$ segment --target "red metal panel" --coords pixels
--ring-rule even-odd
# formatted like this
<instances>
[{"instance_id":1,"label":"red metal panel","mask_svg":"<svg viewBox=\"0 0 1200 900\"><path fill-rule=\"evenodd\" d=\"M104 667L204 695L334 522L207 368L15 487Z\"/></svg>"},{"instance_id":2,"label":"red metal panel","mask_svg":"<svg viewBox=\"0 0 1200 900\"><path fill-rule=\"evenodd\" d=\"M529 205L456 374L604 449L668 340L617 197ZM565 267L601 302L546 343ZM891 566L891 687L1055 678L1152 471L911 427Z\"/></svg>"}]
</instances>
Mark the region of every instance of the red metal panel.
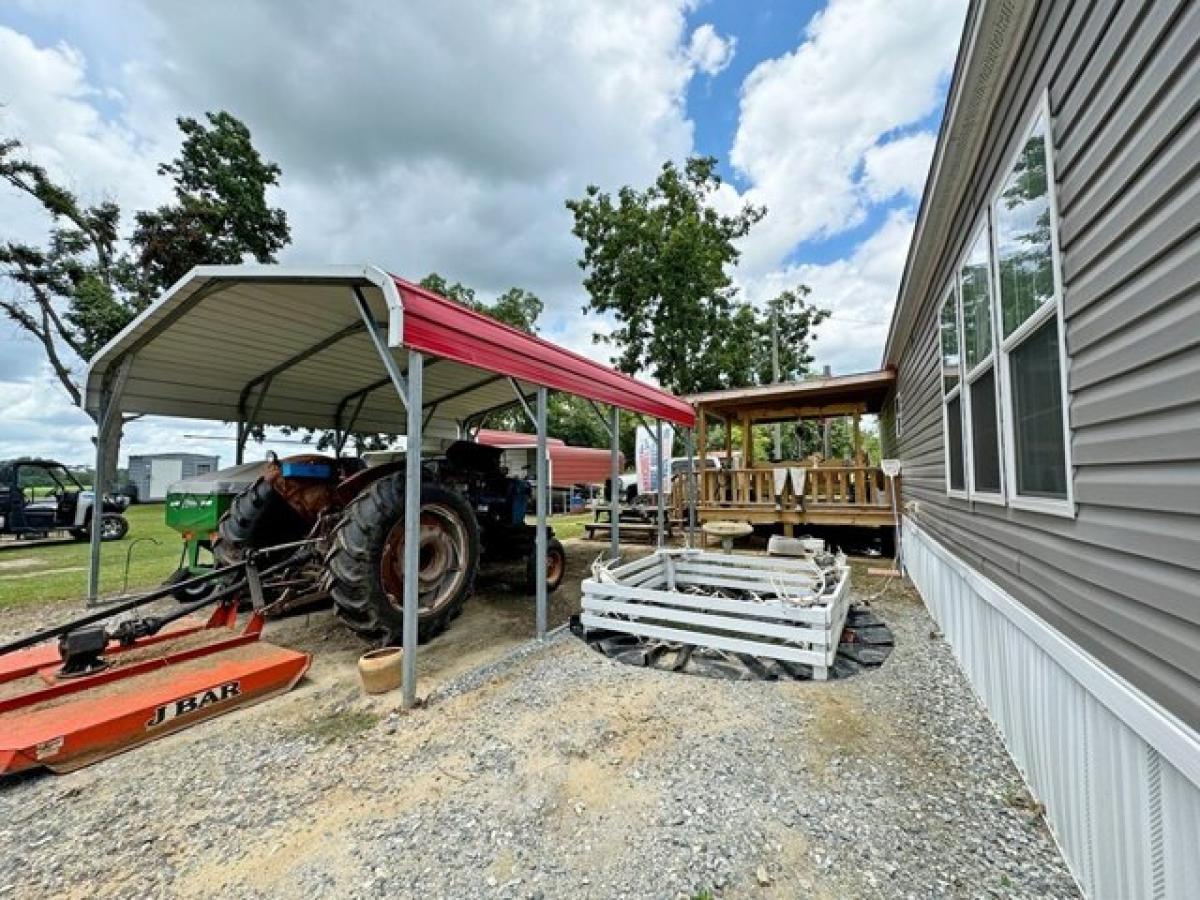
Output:
<instances>
[{"instance_id":1,"label":"red metal panel","mask_svg":"<svg viewBox=\"0 0 1200 900\"><path fill-rule=\"evenodd\" d=\"M485 428L480 429L476 438L477 442L486 446L501 447L521 447L536 446L537 435ZM565 445L564 441L558 438L548 437L547 441L548 445Z\"/></svg>"},{"instance_id":2,"label":"red metal panel","mask_svg":"<svg viewBox=\"0 0 1200 900\"><path fill-rule=\"evenodd\" d=\"M640 413L687 427L694 425L694 411L690 404L668 392L646 384L542 339L517 330L393 275L404 309L403 345L426 353Z\"/></svg>"},{"instance_id":3,"label":"red metal panel","mask_svg":"<svg viewBox=\"0 0 1200 900\"><path fill-rule=\"evenodd\" d=\"M558 445L549 447L553 487L568 487L578 484L601 484L611 477L611 451L600 449ZM620 461L622 471L624 467L623 454Z\"/></svg>"}]
</instances>

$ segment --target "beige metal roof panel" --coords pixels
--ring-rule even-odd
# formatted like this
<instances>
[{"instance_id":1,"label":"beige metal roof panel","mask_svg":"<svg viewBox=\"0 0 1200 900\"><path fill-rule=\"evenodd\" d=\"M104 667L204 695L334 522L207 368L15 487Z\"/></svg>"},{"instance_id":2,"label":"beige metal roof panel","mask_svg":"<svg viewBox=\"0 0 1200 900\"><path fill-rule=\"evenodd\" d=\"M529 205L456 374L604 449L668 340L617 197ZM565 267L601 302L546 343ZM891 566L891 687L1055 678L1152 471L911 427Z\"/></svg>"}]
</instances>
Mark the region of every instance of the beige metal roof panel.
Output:
<instances>
[{"instance_id":1,"label":"beige metal roof panel","mask_svg":"<svg viewBox=\"0 0 1200 900\"><path fill-rule=\"evenodd\" d=\"M401 372L407 365L406 313L394 278L378 269L367 267L302 270L279 267L199 267L160 298L98 354L88 369L85 406L96 416L105 379L114 380L123 365L128 365L120 403L122 411L233 422L253 417L254 424L333 428L359 406L356 430L404 433L405 409L363 324L355 292L362 291L376 325L386 329L386 345ZM469 353L455 355L455 344L447 346L447 355L426 355L423 406L432 413L427 427L443 434L482 410L512 403L516 398L509 379ZM580 358L577 367L629 387L634 403L657 402L678 416L679 399ZM409 286L423 304L422 335L439 337L440 317L473 313ZM535 385L524 381L522 391L532 393ZM512 341L535 339L514 333ZM487 319L494 330L508 331ZM458 333L446 328L447 340Z\"/></svg>"}]
</instances>

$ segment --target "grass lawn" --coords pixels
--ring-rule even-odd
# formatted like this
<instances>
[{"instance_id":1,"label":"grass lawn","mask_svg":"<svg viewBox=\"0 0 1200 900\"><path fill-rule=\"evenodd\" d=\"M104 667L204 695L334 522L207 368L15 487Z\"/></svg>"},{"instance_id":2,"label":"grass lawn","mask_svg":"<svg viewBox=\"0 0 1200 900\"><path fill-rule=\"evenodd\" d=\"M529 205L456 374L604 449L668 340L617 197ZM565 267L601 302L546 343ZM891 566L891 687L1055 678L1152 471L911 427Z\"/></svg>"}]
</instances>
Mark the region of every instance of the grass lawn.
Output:
<instances>
[{"instance_id":1,"label":"grass lawn","mask_svg":"<svg viewBox=\"0 0 1200 900\"><path fill-rule=\"evenodd\" d=\"M71 541L52 545L26 546L11 543L7 538L0 548L0 608L33 601L67 600L81 598L86 594L89 544ZM148 537L132 549L132 558L129 570L129 589L147 588L163 582L177 568L182 546L181 535L165 526L163 504L133 505L125 512L131 526L127 537L119 542L103 543L101 553L101 590L105 593L118 593L122 588L127 553L134 542Z\"/></svg>"},{"instance_id":2,"label":"grass lawn","mask_svg":"<svg viewBox=\"0 0 1200 900\"><path fill-rule=\"evenodd\" d=\"M0 550L0 609L23 603L79 599L86 594L89 547L86 542L70 542L53 545L24 546L6 541ZM114 594L122 590L127 551L135 540L149 538L133 548L128 583L129 590L147 589L162 583L178 566L182 545L181 535L165 526L163 504L132 505L125 513L131 525L128 535L123 541L102 544L101 591L106 594ZM591 514L552 516L551 524L558 538L564 540L582 536L584 523L591 520Z\"/></svg>"},{"instance_id":3,"label":"grass lawn","mask_svg":"<svg viewBox=\"0 0 1200 900\"><path fill-rule=\"evenodd\" d=\"M563 540L582 537L584 533L584 524L591 521L593 517L591 512L573 515L558 515L550 517L549 523L553 529L556 538ZM531 517L528 521L532 524L537 520Z\"/></svg>"}]
</instances>

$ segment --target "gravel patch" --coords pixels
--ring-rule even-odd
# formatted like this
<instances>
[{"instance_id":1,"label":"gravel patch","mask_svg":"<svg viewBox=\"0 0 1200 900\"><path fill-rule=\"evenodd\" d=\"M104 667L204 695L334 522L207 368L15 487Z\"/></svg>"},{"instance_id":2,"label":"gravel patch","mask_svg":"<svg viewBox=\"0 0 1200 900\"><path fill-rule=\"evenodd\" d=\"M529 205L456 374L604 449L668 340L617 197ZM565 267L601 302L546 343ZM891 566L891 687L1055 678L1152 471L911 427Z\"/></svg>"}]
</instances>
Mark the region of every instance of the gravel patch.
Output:
<instances>
[{"instance_id":1,"label":"gravel patch","mask_svg":"<svg viewBox=\"0 0 1200 900\"><path fill-rule=\"evenodd\" d=\"M634 668L606 659L563 631L543 645L522 643L434 684L423 707L406 714L388 701L362 699L347 673L321 676L284 698L230 715L68 776L25 776L0 787L0 898L58 895L267 897L374 896L554 898L837 897L1078 897L1078 892L1033 801L933 624L910 588L895 583L872 606L896 634L896 649L882 668L842 682L726 682ZM443 639L452 657L455 627ZM313 628L337 626L314 617Z\"/></svg>"}]
</instances>

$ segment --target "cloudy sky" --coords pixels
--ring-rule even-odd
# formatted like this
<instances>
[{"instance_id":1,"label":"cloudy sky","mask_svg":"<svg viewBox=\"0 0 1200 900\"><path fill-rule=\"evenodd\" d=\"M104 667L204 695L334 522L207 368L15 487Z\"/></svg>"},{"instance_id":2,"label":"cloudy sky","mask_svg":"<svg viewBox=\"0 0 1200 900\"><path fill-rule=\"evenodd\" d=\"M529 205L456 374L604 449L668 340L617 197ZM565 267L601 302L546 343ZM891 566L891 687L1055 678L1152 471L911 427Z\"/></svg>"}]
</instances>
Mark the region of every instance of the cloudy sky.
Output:
<instances>
[{"instance_id":1,"label":"cloudy sky","mask_svg":"<svg viewBox=\"0 0 1200 900\"><path fill-rule=\"evenodd\" d=\"M932 150L966 5L965 0L710 0L519 0L509 3L286 2L282 0L9 0L0 7L0 136L20 138L34 157L87 200L116 199L127 213L168 199L167 185L154 171L179 148L174 117L225 108L249 124L258 148L284 170L274 201L288 211L294 239L281 261L296 264L370 262L415 278L435 270L493 296L513 285L531 289L547 302L542 334L601 359L589 336L607 323L583 319L578 250L563 203L593 182L607 189L648 183L663 161L700 153L716 156L726 184L718 200L731 208L747 200L768 206L768 216L745 242L736 280L754 302L802 282L833 312L815 346L818 363L846 373L876 367ZM31 343L6 321L0 329L0 457L37 452L80 463L90 458L91 422L68 402ZM184 450L232 455L231 428L157 418L130 425L124 451ZM32 204L0 187L0 238L43 239L47 222Z\"/></svg>"}]
</instances>

